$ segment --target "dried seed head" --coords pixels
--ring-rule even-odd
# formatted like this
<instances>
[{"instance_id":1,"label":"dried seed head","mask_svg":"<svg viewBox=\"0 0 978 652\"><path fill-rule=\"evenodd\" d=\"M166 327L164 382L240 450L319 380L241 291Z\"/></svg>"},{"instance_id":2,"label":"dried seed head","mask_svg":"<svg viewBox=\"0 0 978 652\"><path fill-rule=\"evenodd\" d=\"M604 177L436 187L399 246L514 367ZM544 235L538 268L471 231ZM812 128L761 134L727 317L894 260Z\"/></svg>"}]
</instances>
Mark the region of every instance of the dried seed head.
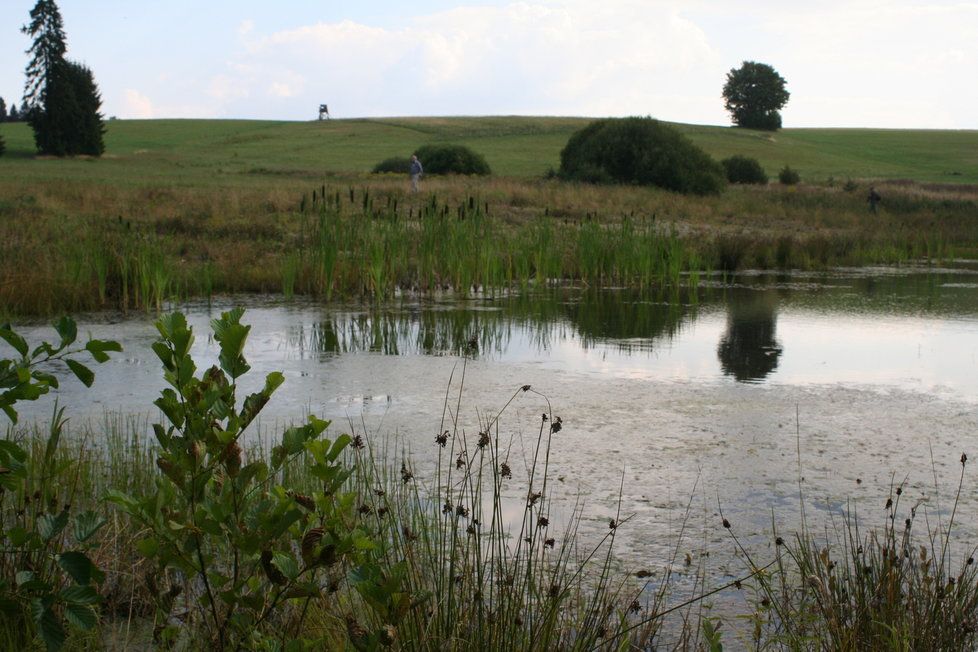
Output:
<instances>
[{"instance_id":1,"label":"dried seed head","mask_svg":"<svg viewBox=\"0 0 978 652\"><path fill-rule=\"evenodd\" d=\"M528 506L532 506L536 504L536 503L542 496L542 492L533 492L528 495Z\"/></svg>"},{"instance_id":2,"label":"dried seed head","mask_svg":"<svg viewBox=\"0 0 978 652\"><path fill-rule=\"evenodd\" d=\"M896 493L898 496L902 495L902 486L898 486L896 489Z\"/></svg>"},{"instance_id":3,"label":"dried seed head","mask_svg":"<svg viewBox=\"0 0 978 652\"><path fill-rule=\"evenodd\" d=\"M456 460L455 464L457 470L463 469L466 465L465 457L463 452L460 452Z\"/></svg>"},{"instance_id":4,"label":"dried seed head","mask_svg":"<svg viewBox=\"0 0 978 652\"><path fill-rule=\"evenodd\" d=\"M490 437L488 432L480 432L479 434L478 447L483 450L490 442Z\"/></svg>"},{"instance_id":5,"label":"dried seed head","mask_svg":"<svg viewBox=\"0 0 978 652\"><path fill-rule=\"evenodd\" d=\"M521 389L524 393L530 390L531 389L531 385L527 384L522 386Z\"/></svg>"},{"instance_id":6,"label":"dried seed head","mask_svg":"<svg viewBox=\"0 0 978 652\"><path fill-rule=\"evenodd\" d=\"M888 498L885 505L885 509L889 509L892 507L893 503L893 502L892 498Z\"/></svg>"},{"instance_id":7,"label":"dried seed head","mask_svg":"<svg viewBox=\"0 0 978 652\"><path fill-rule=\"evenodd\" d=\"M362 450L365 446L364 440L362 436L358 434L353 437L352 444L353 448L357 450Z\"/></svg>"},{"instance_id":8,"label":"dried seed head","mask_svg":"<svg viewBox=\"0 0 978 652\"><path fill-rule=\"evenodd\" d=\"M510 467L507 462L503 462L500 467L500 476L503 478L512 478L512 472Z\"/></svg>"},{"instance_id":9,"label":"dried seed head","mask_svg":"<svg viewBox=\"0 0 978 652\"><path fill-rule=\"evenodd\" d=\"M315 511L316 506L313 498L307 495L298 493L293 491L289 491L288 494L299 505L310 511Z\"/></svg>"},{"instance_id":10,"label":"dried seed head","mask_svg":"<svg viewBox=\"0 0 978 652\"><path fill-rule=\"evenodd\" d=\"M962 453L960 460L962 467L966 464L968 458L967 457L966 453Z\"/></svg>"},{"instance_id":11,"label":"dried seed head","mask_svg":"<svg viewBox=\"0 0 978 652\"><path fill-rule=\"evenodd\" d=\"M780 546L784 545L784 540L782 537L778 536L775 541L776 545L776 546Z\"/></svg>"},{"instance_id":12,"label":"dried seed head","mask_svg":"<svg viewBox=\"0 0 978 652\"><path fill-rule=\"evenodd\" d=\"M403 461L402 464L400 474L401 474L402 482L406 484L414 477L412 472L407 468L405 463Z\"/></svg>"},{"instance_id":13,"label":"dried seed head","mask_svg":"<svg viewBox=\"0 0 978 652\"><path fill-rule=\"evenodd\" d=\"M467 518L469 514L469 510L462 505L458 505L455 510L457 516L464 518Z\"/></svg>"},{"instance_id":14,"label":"dried seed head","mask_svg":"<svg viewBox=\"0 0 978 652\"><path fill-rule=\"evenodd\" d=\"M614 530L618 527L618 524L615 519L610 519L609 522L609 529Z\"/></svg>"},{"instance_id":15,"label":"dried seed head","mask_svg":"<svg viewBox=\"0 0 978 652\"><path fill-rule=\"evenodd\" d=\"M444 432L436 436L435 440L436 444L437 444L443 448L446 446L449 435L449 433L446 429Z\"/></svg>"},{"instance_id":16,"label":"dried seed head","mask_svg":"<svg viewBox=\"0 0 978 652\"><path fill-rule=\"evenodd\" d=\"M544 543L544 547L546 548L553 549L555 546L555 539L553 538L547 538Z\"/></svg>"},{"instance_id":17,"label":"dried seed head","mask_svg":"<svg viewBox=\"0 0 978 652\"><path fill-rule=\"evenodd\" d=\"M642 608L640 603L636 598L629 604L628 611L635 614L640 613Z\"/></svg>"},{"instance_id":18,"label":"dried seed head","mask_svg":"<svg viewBox=\"0 0 978 652\"><path fill-rule=\"evenodd\" d=\"M553 421L550 428L552 433L558 433L562 428L562 421L561 417L557 416Z\"/></svg>"},{"instance_id":19,"label":"dried seed head","mask_svg":"<svg viewBox=\"0 0 978 652\"><path fill-rule=\"evenodd\" d=\"M537 522L537 526L541 528L545 528L549 525L549 521L547 517L541 516L539 516Z\"/></svg>"},{"instance_id":20,"label":"dried seed head","mask_svg":"<svg viewBox=\"0 0 978 652\"><path fill-rule=\"evenodd\" d=\"M731 529L731 525L729 521L725 518L723 518L722 523L723 527L727 529Z\"/></svg>"}]
</instances>

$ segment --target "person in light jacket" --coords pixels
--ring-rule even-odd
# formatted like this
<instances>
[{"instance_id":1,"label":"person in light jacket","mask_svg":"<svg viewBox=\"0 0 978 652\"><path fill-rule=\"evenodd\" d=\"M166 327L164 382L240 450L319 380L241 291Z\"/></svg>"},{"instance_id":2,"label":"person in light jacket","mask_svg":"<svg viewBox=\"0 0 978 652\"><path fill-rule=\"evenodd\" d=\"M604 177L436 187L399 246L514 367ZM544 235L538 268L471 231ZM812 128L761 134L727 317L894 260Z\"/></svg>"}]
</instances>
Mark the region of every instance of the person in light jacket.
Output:
<instances>
[{"instance_id":1,"label":"person in light jacket","mask_svg":"<svg viewBox=\"0 0 978 652\"><path fill-rule=\"evenodd\" d=\"M416 154L412 154L409 171L410 175L412 192L416 193L419 192L420 186L420 179L423 173L423 167Z\"/></svg>"}]
</instances>

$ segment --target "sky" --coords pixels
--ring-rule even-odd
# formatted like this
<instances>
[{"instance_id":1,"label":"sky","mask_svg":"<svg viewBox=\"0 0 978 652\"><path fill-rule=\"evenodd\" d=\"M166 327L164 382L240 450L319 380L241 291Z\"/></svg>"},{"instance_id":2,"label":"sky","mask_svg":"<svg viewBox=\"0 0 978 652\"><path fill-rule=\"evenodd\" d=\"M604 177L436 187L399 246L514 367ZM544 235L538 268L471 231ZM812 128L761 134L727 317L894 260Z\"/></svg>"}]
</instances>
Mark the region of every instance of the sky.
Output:
<instances>
[{"instance_id":1,"label":"sky","mask_svg":"<svg viewBox=\"0 0 978 652\"><path fill-rule=\"evenodd\" d=\"M162 3L127 0L59 0L70 57L91 67L102 93L104 115L122 118L246 118L296 120L316 119L320 102L328 104L332 117L479 115L650 116L669 121L721 125L731 122L723 107L722 89L727 73L747 60L770 64L786 79L791 98L782 111L784 127L860 127L978 129L978 0L813 0L805 3L788 0L533 0L500 2L279 0L171 0ZM35 0L0 0L0 98L20 102L30 39L20 31Z\"/></svg>"}]
</instances>

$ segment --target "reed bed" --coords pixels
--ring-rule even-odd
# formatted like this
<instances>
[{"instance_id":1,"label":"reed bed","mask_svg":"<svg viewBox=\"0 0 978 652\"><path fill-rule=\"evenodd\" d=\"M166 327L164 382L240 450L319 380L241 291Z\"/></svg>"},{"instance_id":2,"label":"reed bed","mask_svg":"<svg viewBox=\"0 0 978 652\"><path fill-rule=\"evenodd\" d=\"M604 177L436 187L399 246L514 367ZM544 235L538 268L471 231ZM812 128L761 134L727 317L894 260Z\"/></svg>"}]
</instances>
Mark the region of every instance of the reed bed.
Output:
<instances>
[{"instance_id":1,"label":"reed bed","mask_svg":"<svg viewBox=\"0 0 978 652\"><path fill-rule=\"evenodd\" d=\"M400 292L429 292L448 288L462 296L478 289L496 291L558 283L645 288L695 285L704 273L745 269L822 269L837 265L894 264L925 260L935 262L978 254L978 234L972 225L976 199L965 190L903 184L877 185L885 197L880 215L872 216L863 204L861 185L850 191L834 186L731 188L721 197L691 198L645 188L586 186L550 181L430 179L422 196L407 193L402 180L381 175L377 177L337 177L313 187L296 179L266 180L255 188L133 187L76 183L0 187L0 312L8 316L35 316L93 310L158 310L166 301L242 292L339 298L387 297Z\"/></svg>"}]
</instances>

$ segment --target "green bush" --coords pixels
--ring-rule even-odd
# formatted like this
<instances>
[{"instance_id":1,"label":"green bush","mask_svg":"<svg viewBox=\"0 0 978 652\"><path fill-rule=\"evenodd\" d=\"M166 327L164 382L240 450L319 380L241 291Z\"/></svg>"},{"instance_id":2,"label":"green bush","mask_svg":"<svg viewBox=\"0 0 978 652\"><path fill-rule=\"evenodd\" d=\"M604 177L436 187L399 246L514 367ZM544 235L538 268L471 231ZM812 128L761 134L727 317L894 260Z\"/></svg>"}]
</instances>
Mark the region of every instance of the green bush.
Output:
<instances>
[{"instance_id":1,"label":"green bush","mask_svg":"<svg viewBox=\"0 0 978 652\"><path fill-rule=\"evenodd\" d=\"M392 157L384 160L375 165L371 172L376 173L389 173L408 174L410 167L410 159L406 157Z\"/></svg>"},{"instance_id":2,"label":"green bush","mask_svg":"<svg viewBox=\"0 0 978 652\"><path fill-rule=\"evenodd\" d=\"M492 170L484 158L467 147L460 145L444 144L446 145L425 145L415 152L423 166L425 173L430 174L490 175Z\"/></svg>"},{"instance_id":3,"label":"green bush","mask_svg":"<svg viewBox=\"0 0 978 652\"><path fill-rule=\"evenodd\" d=\"M0 636L9 649L39 649L35 639L40 638L49 652L60 650L71 630L90 630L96 627L101 596L98 588L106 576L91 558L96 533L107 521L97 512L72 510L71 499L77 480L76 470L62 461L57 454L65 422L64 408L55 407L43 452L15 438L11 428L0 441L0 615ZM36 400L60 386L53 369L63 364L87 387L94 382L94 373L76 358L86 353L97 363L108 361L110 352L122 352L118 342L89 339L83 347L76 346L77 325L66 316L54 325L61 340L56 344L45 342L33 348L8 325L0 325L0 338L14 350L15 355L0 359L0 409L13 425L17 423L17 403Z\"/></svg>"},{"instance_id":4,"label":"green bush","mask_svg":"<svg viewBox=\"0 0 978 652\"><path fill-rule=\"evenodd\" d=\"M800 182L800 176L798 172L786 165L780 170L778 177L781 184L786 185L794 185Z\"/></svg>"},{"instance_id":5,"label":"green bush","mask_svg":"<svg viewBox=\"0 0 978 652\"><path fill-rule=\"evenodd\" d=\"M164 377L170 385L155 402L167 422L153 425L159 448L157 467L163 472L154 489L139 497L112 490L107 498L139 523L146 534L135 546L154 566L146 580L160 589L154 592L161 639L172 643L192 637L215 649L325 649L325 643L301 640L306 609L290 617L283 616L292 606L328 596L328 586L346 574L352 561L368 562L367 554L375 545L357 524L356 497L341 490L353 471L340 456L353 439L343 434L331 442L320 436L329 424L310 415L305 425L289 427L271 450L270 460L248 458L239 441L285 378L279 371L268 374L262 389L238 401L238 381L250 368L242 354L250 327L239 323L244 310L235 309L212 321L213 338L220 345L219 364L199 374L190 353L195 335L180 312L160 318L156 324L161 337L152 347L164 365ZM277 484L291 462L300 462L316 480L317 488L304 495ZM173 614L184 606L175 599L182 586L177 578L190 578L196 588L191 609L178 617ZM380 572L367 563L358 572ZM298 641L287 648L283 639Z\"/></svg>"},{"instance_id":6,"label":"green bush","mask_svg":"<svg viewBox=\"0 0 978 652\"><path fill-rule=\"evenodd\" d=\"M1 134L0 137L0 156L4 155L5 149L5 142Z\"/></svg>"},{"instance_id":7,"label":"green bush","mask_svg":"<svg viewBox=\"0 0 978 652\"><path fill-rule=\"evenodd\" d=\"M735 155L721 161L728 182L736 184L767 184L768 178L761 165L757 159L739 155Z\"/></svg>"},{"instance_id":8,"label":"green bush","mask_svg":"<svg viewBox=\"0 0 978 652\"><path fill-rule=\"evenodd\" d=\"M561 154L560 176L564 179L594 183L618 183L656 186L687 194L707 195L719 193L725 185L723 169L719 164L677 130L651 118L630 117L632 118L598 120L572 135Z\"/></svg>"}]
</instances>

